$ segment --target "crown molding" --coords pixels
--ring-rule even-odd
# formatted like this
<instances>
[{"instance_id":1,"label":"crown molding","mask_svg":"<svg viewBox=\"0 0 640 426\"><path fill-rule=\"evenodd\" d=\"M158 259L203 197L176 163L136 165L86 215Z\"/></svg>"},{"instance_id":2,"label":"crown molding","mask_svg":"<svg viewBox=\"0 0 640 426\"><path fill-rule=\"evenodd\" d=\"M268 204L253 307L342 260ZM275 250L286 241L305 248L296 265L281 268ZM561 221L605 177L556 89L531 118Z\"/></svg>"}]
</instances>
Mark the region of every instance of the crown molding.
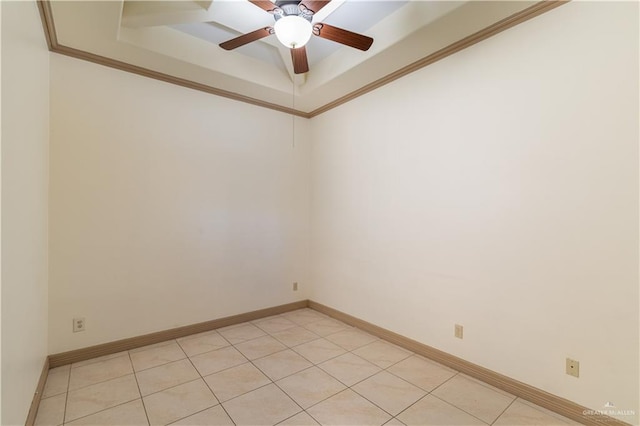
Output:
<instances>
[{"instance_id":1,"label":"crown molding","mask_svg":"<svg viewBox=\"0 0 640 426\"><path fill-rule=\"evenodd\" d=\"M272 103L255 98L228 91L127 63L60 44L57 37L50 0L37 0L45 36L49 50L55 53L91 62L116 69L191 89L300 117L309 119L319 115L425 67L508 29L538 16L566 3L571 0L543 0L531 6L445 47L341 97L322 106L310 112L306 112Z\"/></svg>"}]
</instances>

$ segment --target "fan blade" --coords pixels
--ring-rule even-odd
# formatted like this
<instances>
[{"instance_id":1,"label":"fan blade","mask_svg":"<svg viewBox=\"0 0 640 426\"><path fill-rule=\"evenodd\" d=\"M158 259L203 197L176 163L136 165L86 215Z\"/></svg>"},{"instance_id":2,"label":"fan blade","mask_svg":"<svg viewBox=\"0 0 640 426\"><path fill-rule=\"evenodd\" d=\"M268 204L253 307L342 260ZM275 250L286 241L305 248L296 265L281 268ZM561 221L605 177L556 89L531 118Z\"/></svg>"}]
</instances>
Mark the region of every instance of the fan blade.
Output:
<instances>
[{"instance_id":1,"label":"fan blade","mask_svg":"<svg viewBox=\"0 0 640 426\"><path fill-rule=\"evenodd\" d=\"M224 42L219 45L222 48L226 50L232 50L241 46L268 36L273 33L273 29L270 27L265 27L246 34L242 35L238 37Z\"/></svg>"},{"instance_id":2,"label":"fan blade","mask_svg":"<svg viewBox=\"0 0 640 426\"><path fill-rule=\"evenodd\" d=\"M301 74L309 71L306 50L304 46L300 48L291 48L291 53L293 64L295 74Z\"/></svg>"},{"instance_id":3,"label":"fan blade","mask_svg":"<svg viewBox=\"0 0 640 426\"><path fill-rule=\"evenodd\" d=\"M274 3L268 0L249 0L249 2L266 11L271 13L274 10L278 8Z\"/></svg>"},{"instance_id":4,"label":"fan blade","mask_svg":"<svg viewBox=\"0 0 640 426\"><path fill-rule=\"evenodd\" d=\"M346 30L323 23L314 24L313 31L316 36L346 45L360 50L367 51L373 43L373 38Z\"/></svg>"},{"instance_id":5,"label":"fan blade","mask_svg":"<svg viewBox=\"0 0 640 426\"><path fill-rule=\"evenodd\" d=\"M329 0L304 0L300 2L299 7L303 7L309 10L315 14L316 13L329 3Z\"/></svg>"}]
</instances>

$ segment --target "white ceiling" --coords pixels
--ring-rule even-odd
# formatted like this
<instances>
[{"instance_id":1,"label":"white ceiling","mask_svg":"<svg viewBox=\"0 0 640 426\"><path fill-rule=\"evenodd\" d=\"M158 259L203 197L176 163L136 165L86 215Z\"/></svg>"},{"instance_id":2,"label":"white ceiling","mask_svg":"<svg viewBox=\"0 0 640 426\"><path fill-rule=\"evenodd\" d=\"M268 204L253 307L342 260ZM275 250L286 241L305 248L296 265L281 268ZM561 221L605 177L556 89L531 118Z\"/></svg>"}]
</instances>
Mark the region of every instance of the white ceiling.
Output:
<instances>
[{"instance_id":1,"label":"white ceiling","mask_svg":"<svg viewBox=\"0 0 640 426\"><path fill-rule=\"evenodd\" d=\"M108 58L252 99L309 113L353 92L526 8L537 2L526 1L462 1L334 0L314 16L314 22L323 22L373 37L375 41L370 51L364 52L313 36L307 47L310 71L302 75L294 75L289 50L278 43L274 35L231 51L222 50L217 44L247 32L273 25L273 16L245 0L183 1L114 1L50 1L57 41L60 45Z\"/></svg>"}]
</instances>

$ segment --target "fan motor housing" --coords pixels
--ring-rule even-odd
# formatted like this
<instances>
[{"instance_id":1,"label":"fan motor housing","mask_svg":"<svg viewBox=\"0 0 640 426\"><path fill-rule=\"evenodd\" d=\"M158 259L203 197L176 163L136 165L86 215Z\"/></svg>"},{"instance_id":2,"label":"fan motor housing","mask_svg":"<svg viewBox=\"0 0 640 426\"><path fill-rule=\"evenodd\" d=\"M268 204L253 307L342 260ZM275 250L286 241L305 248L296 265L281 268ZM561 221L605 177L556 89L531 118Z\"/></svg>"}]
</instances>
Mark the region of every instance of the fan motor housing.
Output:
<instances>
[{"instance_id":1,"label":"fan motor housing","mask_svg":"<svg viewBox=\"0 0 640 426\"><path fill-rule=\"evenodd\" d=\"M299 6L301 0L279 0L274 3L282 12L280 13L275 13L274 17L276 21L285 16L299 16L311 22L312 15L305 13Z\"/></svg>"}]
</instances>

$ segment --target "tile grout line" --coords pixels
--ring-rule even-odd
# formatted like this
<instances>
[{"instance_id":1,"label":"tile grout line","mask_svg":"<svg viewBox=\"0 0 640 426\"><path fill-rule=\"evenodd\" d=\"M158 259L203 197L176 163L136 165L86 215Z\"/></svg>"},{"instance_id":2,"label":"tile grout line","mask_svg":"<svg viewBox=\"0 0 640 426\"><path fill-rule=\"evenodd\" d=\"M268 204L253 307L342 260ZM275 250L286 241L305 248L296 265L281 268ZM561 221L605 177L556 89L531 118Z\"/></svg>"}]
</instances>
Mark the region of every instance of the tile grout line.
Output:
<instances>
[{"instance_id":1,"label":"tile grout line","mask_svg":"<svg viewBox=\"0 0 640 426\"><path fill-rule=\"evenodd\" d=\"M278 424L282 422L303 412L307 413L311 417L313 418L294 398L277 384L275 380L271 379L259 366L253 363L253 361L265 358L274 354L288 350L301 357L312 365L303 369L298 371L282 377L278 379L278 381L283 380L294 375L299 373L310 369L314 367L319 368L315 363L309 360L302 355L297 352L292 348L314 341L322 339L322 337L317 338L319 339L314 339L307 342L304 342L298 345L290 347L289 346L285 349L260 358L256 358L255 360L249 360L249 362L271 381L271 384L273 384L279 389L303 411L298 412L291 416L279 422ZM247 394L263 387L268 386L268 384L247 392L246 391L243 395ZM335 395L335 394L324 399L323 401L331 397ZM239 395L229 400L231 400L236 398L242 395ZM316 405L322 401L321 401L313 405ZM335 379L339 381L338 379L334 378Z\"/></svg>"},{"instance_id":2,"label":"tile grout line","mask_svg":"<svg viewBox=\"0 0 640 426\"><path fill-rule=\"evenodd\" d=\"M305 410L296 400L283 389L274 381L273 384L282 392L292 401L302 410L294 414L295 415L299 414L300 412L304 412ZM284 419L277 423L280 423L287 419ZM284 378L280 379L278 380L283 380ZM305 370L300 370L303 371ZM298 373L293 373L296 374Z\"/></svg>"},{"instance_id":3,"label":"tile grout line","mask_svg":"<svg viewBox=\"0 0 640 426\"><path fill-rule=\"evenodd\" d=\"M174 359L176 360L171 360L149 367L138 369L137 370L129 353L129 356L132 366L134 373L142 372L158 367L163 366L170 363L184 359L185 358ZM134 352L134 354L141 353L153 350L162 348L166 346L170 346L172 342L176 344L184 354L184 351L177 341L176 339L171 339L171 343L164 344L161 346L156 347ZM160 343L165 343L164 341Z\"/></svg>"},{"instance_id":4,"label":"tile grout line","mask_svg":"<svg viewBox=\"0 0 640 426\"><path fill-rule=\"evenodd\" d=\"M78 420L106 411L110 409L118 407L139 399L142 401L142 397L136 398L129 400L121 402L112 406L100 409L97 411L75 418L64 423L65 425ZM118 377L97 383L95 384L99 384L118 379L125 377L129 375L134 375L135 380L135 373L130 373L123 376ZM80 388L72 391L74 392L81 389L85 389L90 386L85 386L87 387ZM65 419L66 421L66 406L65 408Z\"/></svg>"},{"instance_id":5,"label":"tile grout line","mask_svg":"<svg viewBox=\"0 0 640 426\"><path fill-rule=\"evenodd\" d=\"M458 376L465 378L467 376L462 373L458 372L456 374L445 381L432 390L429 394L438 399L466 413L476 418L486 424L492 424L493 423L488 423L481 419L475 415L460 407L432 393L435 391L446 383ZM496 393L501 394L501 393L494 390L486 386L485 388ZM507 408L518 398L514 396L514 399L508 404ZM503 410L500 415L505 411ZM494 422L498 419L496 418ZM474 382L475 384L475 379Z\"/></svg>"},{"instance_id":6,"label":"tile grout line","mask_svg":"<svg viewBox=\"0 0 640 426\"><path fill-rule=\"evenodd\" d=\"M519 398L518 397L505 391L491 385L480 380L463 373L459 372L458 372L462 377L482 386L492 391L503 395L504 396L508 395L515 398Z\"/></svg>"},{"instance_id":7,"label":"tile grout line","mask_svg":"<svg viewBox=\"0 0 640 426\"><path fill-rule=\"evenodd\" d=\"M391 420L395 419L411 407L430 395L452 407L457 409L485 423L485 421L461 408L439 397L432 393L457 376L464 378L469 378L455 369L447 368L455 373L450 377L429 391L419 386L412 383L389 370L398 364L414 356L420 356L413 352L403 349L408 355L401 359L384 368L355 353L354 352L374 343L377 341L387 343L396 347L391 343L379 338L351 350L347 349L326 338L336 334L350 330L354 330L361 331L356 327L347 326L348 328L327 334L326 336L320 335L305 326L311 324L326 320L326 318L320 318L302 325L294 322L285 317L285 314L280 314L272 319L279 317L290 321L296 325L286 329L274 331L273 334L261 328L253 322L257 320L249 321L232 326L237 327L244 325L251 325L255 327L265 334L260 336L238 342L234 344L230 342L220 333L215 329L207 332L215 331L229 345L194 355L193 357L206 354L227 348L232 348L243 356L246 361L238 365L231 366L207 375L203 376L195 366L190 356L186 354L185 350L180 344L177 339L171 339L162 343L166 343L157 347L161 348L170 344L175 341L183 354L185 358L171 361L138 371L134 370L130 351L125 351L132 366L134 378L136 382L147 420L150 423L148 415L141 392L139 381L138 383L137 373L164 366L173 363L180 362L185 359L189 360L190 365L195 369L200 378L192 380L149 394L152 395L182 385L202 379L208 388L231 421L235 423L227 411L222 402L218 399L213 390L205 378L240 366L246 364L250 364L259 371L268 379L269 383L230 398L225 403L232 400L272 384L289 398L302 410L284 419L280 423L298 415L305 413L313 419L317 421L307 410L343 392L348 389L350 390L387 414L391 416ZM297 374L311 369L315 367L337 381L342 384L345 388L317 402L305 409L279 385L261 370L254 362L258 360L289 350L310 363L311 365L300 370L282 377L277 380L280 381ZM359 393L353 388L364 381L380 373L382 371L387 372L393 376L427 393L416 401L405 408L396 415L394 415ZM347 354L351 354L377 367L379 370L349 386L323 369L320 365ZM345 352L316 363L308 359L298 352L295 348L320 340L324 340L336 346ZM252 360L239 350L236 345L240 345L244 343L269 336L285 346L285 348ZM285 331L290 330L297 327L318 337L305 342L290 346L283 342L273 335ZM495 419L488 424L493 425L514 403L518 398L506 392L500 392L486 384L476 379L471 378L472 381L488 390L513 399L509 403L500 413ZM73 363L69 368L69 376L67 380L67 390L65 393L65 404L63 422L66 423L67 417L67 412L70 389L70 384L71 374L73 370ZM70 421L73 421L117 407L135 401L131 400L104 409ZM87 387L117 379L131 373L126 374L98 382L73 390L74 391L87 388ZM174 420L175 422L202 412L215 407L215 405L193 413L180 419ZM86 366L108 361L117 357L90 363ZM182 338L186 340L201 333L196 333ZM143 352L156 348L148 348L138 352ZM342 323L341 321L328 317L328 319ZM438 362L433 362L437 365L440 366Z\"/></svg>"},{"instance_id":8,"label":"tile grout line","mask_svg":"<svg viewBox=\"0 0 640 426\"><path fill-rule=\"evenodd\" d=\"M343 382L339 379L331 374L320 367L319 368L327 374L335 379L345 386L346 388L314 404L307 408L311 408L329 399L334 396L347 390L350 390L367 401L387 414L392 417L387 422L396 417L377 404L358 392L353 387L362 382L380 373L381 372L386 370L373 363L354 353L353 351L358 350L374 342L371 342L364 345L354 349L346 352L355 356L373 365L380 369L377 371L350 386ZM422 396L419 400L423 398ZM314 420L318 421L315 418ZM421 390L423 389L418 388ZM312 414L307 413L310 415Z\"/></svg>"},{"instance_id":9,"label":"tile grout line","mask_svg":"<svg viewBox=\"0 0 640 426\"><path fill-rule=\"evenodd\" d=\"M63 415L63 419L62 424L66 424L67 410L69 394L70 390L69 391L72 369L72 365L70 365L69 370L69 376L67 382L67 386L65 396L65 403ZM47 374L47 380L48 378L48 372ZM45 385L46 387L46 382Z\"/></svg>"},{"instance_id":10,"label":"tile grout line","mask_svg":"<svg viewBox=\"0 0 640 426\"><path fill-rule=\"evenodd\" d=\"M460 373L456 371L455 374L450 377L435 387L430 391L424 391L428 393L427 394L411 404L399 413L396 415L398 416L425 398L430 395L437 398L437 396L433 395L432 392L434 391ZM457 409L460 409L454 405L447 402L438 398L440 400ZM463 411L466 413L466 411L462 410ZM485 423L484 420L483 423Z\"/></svg>"},{"instance_id":11,"label":"tile grout line","mask_svg":"<svg viewBox=\"0 0 640 426\"><path fill-rule=\"evenodd\" d=\"M124 374L113 377L83 386L73 390L74 392L92 386L104 383L133 374L143 407L145 411L145 415L150 425L149 418L144 401L138 380L137 373L153 369L153 368L165 366L172 363L179 362L185 359L188 359L190 363L208 387L209 387L200 372L195 366L180 344L176 339L171 339L151 345L155 347L139 350L135 353L145 352L151 350L160 348L171 345L171 343L175 342L182 352L185 358L166 362L155 366L136 371L133 365L133 362L130 351L125 351L116 356L112 356L106 359L88 363L76 368L80 368L88 366L94 366L99 363L106 362L122 357L123 359L126 354L131 366L131 371ZM67 379L67 390L56 395L51 396L57 396L63 393L65 394L65 406L63 416L63 424L65 424L67 420L67 405L70 391L71 374L74 368L72 363L69 367L69 375ZM69 421L74 421L123 405L135 400L134 398L133 400L120 403L113 406L105 408ZM223 349L227 347L232 347L236 350L235 346L226 339L220 333L216 333L226 342L230 345L203 353L212 352L219 349ZM169 389L173 388L182 384L190 383L199 379L195 379L171 387L154 392L146 396L152 395L163 391ZM242 343L270 335L265 333L265 336L261 336L243 341ZM237 324L239 326L245 324L250 324L251 322ZM190 336L194 336L201 333L196 333ZM226 370L234 367L230 367L224 370ZM212 393L214 392L209 388ZM246 361L250 362L252 361L248 360ZM285 350L290 348L287 347ZM239 351L243 356L243 354Z\"/></svg>"},{"instance_id":12,"label":"tile grout line","mask_svg":"<svg viewBox=\"0 0 640 426\"><path fill-rule=\"evenodd\" d=\"M250 364L263 374L270 382L264 385L262 385L254 389L244 392L233 397L223 402L227 402L262 388L271 384L275 384L275 382L261 369L256 365L252 362L260 359L265 358L271 355L288 350L290 349L303 358L312 364L312 365L299 371L283 377L277 380L282 380L303 371L316 367L330 376L339 382L346 388L341 391L337 393L339 393L349 388L349 386L322 369L319 365L321 363L317 363L317 364L310 360L306 359L303 355L298 353L292 348L286 348L280 351L275 352L271 354L252 360L248 359L248 361L242 364L237 365L229 367L202 377L208 377L240 366L246 364ZM350 352L346 351L344 353L328 359L321 362L323 363L330 360L349 353ZM300 346L310 342L307 342L297 346ZM233 346L235 350L235 345L230 345ZM286 391L282 390L288 395ZM305 408L302 410L306 412ZM316 339L315 341L321 339ZM340 349L345 349L340 347ZM329 397L324 400L329 398Z\"/></svg>"},{"instance_id":13,"label":"tile grout line","mask_svg":"<svg viewBox=\"0 0 640 426\"><path fill-rule=\"evenodd\" d=\"M65 425L69 425L71 423L88 417L97 414L104 412L111 409L119 407L138 400L138 399L143 400L140 398L136 398L134 399L119 403L113 406L101 409L95 412L88 414L82 416L69 421L69 422L65 423Z\"/></svg>"},{"instance_id":14,"label":"tile grout line","mask_svg":"<svg viewBox=\"0 0 640 426\"><path fill-rule=\"evenodd\" d=\"M488 424L492 425L510 408L517 399L517 397L516 397L509 403L505 409L501 411L499 415L490 423Z\"/></svg>"},{"instance_id":15,"label":"tile grout line","mask_svg":"<svg viewBox=\"0 0 640 426\"><path fill-rule=\"evenodd\" d=\"M170 345L172 342L176 342L178 340L174 338L163 341L151 344L124 351L123 352L131 353L132 350L134 354L135 353L141 353L146 352L150 350L162 348L162 347ZM200 333L195 333L198 334ZM150 346L152 347L147 347Z\"/></svg>"},{"instance_id":16,"label":"tile grout line","mask_svg":"<svg viewBox=\"0 0 640 426\"><path fill-rule=\"evenodd\" d=\"M75 368L80 368L114 360L118 358L127 356L131 366L131 371L124 374L113 377L71 390L69 389L70 385L71 374L74 368L72 362L69 368L69 376L67 380L67 391L53 396L58 396L65 392L65 405L63 419L63 424L65 424L67 420L67 406L69 394L72 391L78 391L96 385L101 384L127 376L131 374L133 375L136 382L147 420L150 424L149 418L141 391L137 376L138 373L150 370L154 368L165 366L172 363L183 361L184 359L188 359L190 363L194 368L200 377L205 383L212 393L215 395L200 372L195 366L178 341L178 339L170 339L165 341L156 343L152 345L154 347L143 349L145 347L137 348L133 353L142 353L148 351L165 347L170 345L175 342L182 352L185 358L169 361L163 363L152 367L136 370L134 367L130 351L123 351L118 354L110 354L109 358L85 364ZM294 347L324 338L323 336L319 336L312 331L307 329L302 325L294 322L284 317L284 314L277 315L290 321L295 325L289 328L289 329L298 327L319 337L295 346L289 346L279 340L268 332L261 329L250 321L231 326L233 328L234 328L244 325L252 325L265 333L264 335L241 341L236 344L239 344L254 340L268 336L277 340L286 346L283 350L275 352L260 358L256 358L256 360L267 357L276 353L290 350L305 359L302 355L293 350ZM240 354L248 361L242 364L250 363L264 374L256 365L237 349L235 345L227 340L221 333L214 329L207 332L215 331L228 345L220 348L194 355L195 356L204 354L231 347L240 353ZM117 404L111 407L106 408L69 421L74 421L132 402L138 398ZM195 379L157 391L144 396L149 396L178 386L198 380L199 379ZM213 373L211 375L221 372L239 366L235 365ZM317 320L306 323L309 324L325 320L325 318L320 318ZM187 339L192 336L195 336L203 333L197 333L183 337ZM293 373L277 380L281 380L297 373ZM274 384L276 383L265 374L266 377ZM313 365L307 368L317 365L308 360L306 360ZM289 330L287 329L278 331L279 332ZM243 395L252 391L250 391L242 394ZM223 404L218 401L220 406ZM223 405L222 409L226 412ZM260 387L253 390L255 390L265 386ZM236 398L240 395L230 399ZM305 411L301 406L300 408Z\"/></svg>"},{"instance_id":17,"label":"tile grout line","mask_svg":"<svg viewBox=\"0 0 640 426\"><path fill-rule=\"evenodd\" d=\"M275 352L253 360L249 360L242 352L237 349L236 345L268 336L277 340L277 338L271 335L271 333L262 330L250 321L232 326L233 329L245 325L253 325L267 334L260 336L245 340L234 344L230 342L220 333L215 330L210 330L215 332L230 345L193 355L194 356L200 355L231 347L242 355L247 361L241 364L251 363L256 368L264 374L267 378L288 396L290 396L282 389L256 365L252 362L284 351L290 350L312 364L312 365L297 372L290 374L278 379L278 380L282 380L303 371L311 368L315 366L343 384L345 386L345 390L350 388L347 384L343 383L338 379L333 376L314 363L295 351L294 348L311 342L323 339L335 345L346 352L337 356L323 361L325 362L351 352L345 348L330 341L325 337L355 328L351 327L347 327L346 329L331 333L326 336L320 336L302 325L289 320L295 325L287 329L274 332L275 333L282 331L290 330L292 328L300 328L317 336L317 338L306 342L301 343L295 346L289 346L278 340L281 343L285 345L284 349ZM134 353L140 353L168 346L175 342L182 352L185 358L169 361L152 367L146 368L136 371L133 365L130 351L122 351L127 353L125 353L102 360L83 365L77 368L88 366L110 361L122 357L127 356L131 364L132 371L122 375L110 378L75 389L73 391L84 389L88 387L124 377L133 373L139 392L141 401L145 410L145 414L147 417L147 421L149 421L148 414L144 405L144 401L137 377L137 373L147 371L159 367L165 366L169 364L179 362L188 359L190 363L194 368L198 374L205 382L211 391L213 392L200 372L195 366L178 341L178 339L169 339L169 340L151 345L153 347L145 349L137 348ZM72 420L73 421L122 405L123 405L134 400L130 400L95 412ZM189 381L166 388L149 394L144 396L149 396L178 386L198 380L197 378ZM213 373L208 376L240 366L238 364ZM268 384L259 387L255 389L236 396L230 400L254 391L268 385ZM308 322L305 325L311 324L325 320L328 318L320 318L316 320ZM375 342L381 339L376 339L375 341L367 343L352 350L354 351ZM68 388L70 381L70 377L73 366L72 363L69 371ZM187 338L197 335L202 333L195 333L194 335L186 336L184 337ZM294 400L295 403L304 411L304 409ZM65 420L66 418L66 400L65 402ZM352 354L360 358L363 358L358 355ZM67 399L68 397L69 390L67 390ZM338 322L342 323L337 320L332 320ZM372 376L368 376L365 380ZM377 372L371 375L377 374ZM284 314L279 315L284 316Z\"/></svg>"},{"instance_id":18,"label":"tile grout line","mask_svg":"<svg viewBox=\"0 0 640 426\"><path fill-rule=\"evenodd\" d=\"M391 418L392 418L396 417L391 413L376 403L365 396L361 394L351 387L347 388L357 395L361 397L381 410L385 413L391 416ZM386 421L388 422L390 419Z\"/></svg>"},{"instance_id":19,"label":"tile grout line","mask_svg":"<svg viewBox=\"0 0 640 426\"><path fill-rule=\"evenodd\" d=\"M69 377L68 392L73 392L93 386L99 384L103 383L130 375L136 373L132 365L132 371L116 376L112 377L102 380L86 385L73 389L69 389L70 385L70 379ZM87 364L87 366L92 365L98 364L102 362L106 362L118 358L126 356L128 354L122 354L119 356L108 360L100 361L95 363Z\"/></svg>"},{"instance_id":20,"label":"tile grout line","mask_svg":"<svg viewBox=\"0 0 640 426\"><path fill-rule=\"evenodd\" d=\"M543 407L539 406L534 403L520 397L515 397L514 404L517 400L521 404L528 406L530 408L552 417L560 421L562 425L572 424L567 422L567 420L575 422L575 424L579 424L579 423L564 416L558 413L552 411Z\"/></svg>"},{"instance_id":21,"label":"tile grout line","mask_svg":"<svg viewBox=\"0 0 640 426\"><path fill-rule=\"evenodd\" d=\"M345 350L345 352L335 356L333 356L322 361L317 363L307 358L302 354L298 352L293 348L292 349L296 353L304 358L315 366L317 366L324 371L319 365L335 359L339 357L349 353L349 352ZM343 348L338 346L340 349L344 350Z\"/></svg>"},{"instance_id":22,"label":"tile grout line","mask_svg":"<svg viewBox=\"0 0 640 426\"><path fill-rule=\"evenodd\" d=\"M127 355L128 355L132 370L134 371L133 375L140 395L140 399L145 413L145 416L147 420L147 424L150 425L150 421L149 417L140 387L140 385L134 368L132 358L131 360L131 355L129 351L127 351Z\"/></svg>"},{"instance_id":23,"label":"tile grout line","mask_svg":"<svg viewBox=\"0 0 640 426\"><path fill-rule=\"evenodd\" d=\"M284 422L290 419L291 419L296 416L301 414L302 413L306 413L306 410L303 409L303 411L296 413L280 421L273 426L277 426L280 425Z\"/></svg>"},{"instance_id":24,"label":"tile grout line","mask_svg":"<svg viewBox=\"0 0 640 426\"><path fill-rule=\"evenodd\" d=\"M235 426L237 424L227 411L222 402L216 395L211 387L194 364L188 355L187 358L192 366L200 377L200 380L202 380L214 397L218 403L218 404L223 410L227 416L232 422ZM215 407L215 404L213 407L209 407L196 413L193 413L188 416L184 417L185 418L189 417L198 413L209 409ZM183 419L179 419L171 423L173 423ZM185 354L186 356L186 352L181 348ZM233 368L232 366L228 368ZM224 340L224 336L222 336ZM239 364L242 365L244 364ZM216 373L211 373L214 374Z\"/></svg>"},{"instance_id":25,"label":"tile grout line","mask_svg":"<svg viewBox=\"0 0 640 426\"><path fill-rule=\"evenodd\" d=\"M71 370L87 367L87 366L96 364L97 363L109 361L116 358L126 355L129 351L127 350L122 351L89 359L81 361L70 363L65 365L70 365ZM83 364L78 366L77 364ZM60 368L59 366L55 368Z\"/></svg>"},{"instance_id":26,"label":"tile grout line","mask_svg":"<svg viewBox=\"0 0 640 426\"><path fill-rule=\"evenodd\" d=\"M437 395L435 395L431 393L430 395L451 406L475 418L479 420L483 423L487 425L489 425L490 424L464 409L452 403L441 398Z\"/></svg>"}]
</instances>

